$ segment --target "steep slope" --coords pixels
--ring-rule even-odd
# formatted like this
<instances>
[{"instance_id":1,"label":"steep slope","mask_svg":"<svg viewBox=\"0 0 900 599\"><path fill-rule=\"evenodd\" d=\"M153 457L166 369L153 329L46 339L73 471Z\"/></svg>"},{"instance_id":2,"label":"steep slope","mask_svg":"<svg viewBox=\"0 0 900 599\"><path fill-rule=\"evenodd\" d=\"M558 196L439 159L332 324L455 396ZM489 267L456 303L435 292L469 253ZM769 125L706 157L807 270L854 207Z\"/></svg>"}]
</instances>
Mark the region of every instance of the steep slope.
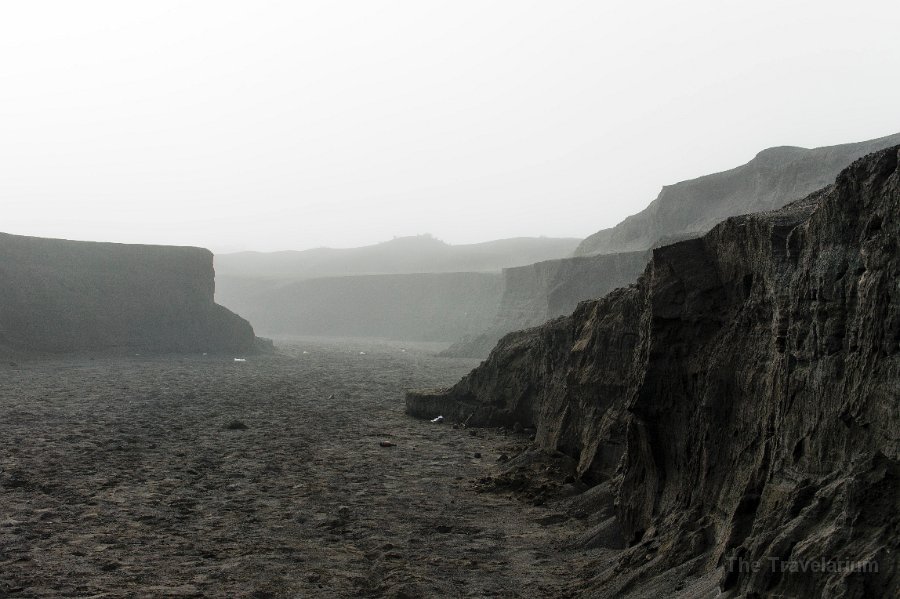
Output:
<instances>
[{"instance_id":1,"label":"steep slope","mask_svg":"<svg viewBox=\"0 0 900 599\"><path fill-rule=\"evenodd\" d=\"M220 276L288 279L292 280L370 274L401 274L447 272L499 272L502 268L522 265L571 255L581 240L564 238L515 238L468 245L450 245L427 235L413 237L405 237L371 246L347 249L322 248L303 251L288 251L267 253L249 252L216 255L216 270Z\"/></svg>"},{"instance_id":2,"label":"steep slope","mask_svg":"<svg viewBox=\"0 0 900 599\"><path fill-rule=\"evenodd\" d=\"M627 545L612 567L599 569L591 582L595 596L698 596L684 581L714 579L725 597L883 597L900 595L900 509L900 249L900 146L862 158L840 174L835 184L777 211L729 219L704 236L657 249L637 284L580 305L572 315L504 338L486 362L449 390L409 392L406 411L417 416L445 415L481 425L520 423L537 429L536 442L545 449L562 451L576 459L581 478L613 487L615 523L605 525Z\"/></svg>"},{"instance_id":3,"label":"steep slope","mask_svg":"<svg viewBox=\"0 0 900 599\"><path fill-rule=\"evenodd\" d=\"M627 218L613 228L603 230L585 239L574 253L579 256L596 254L647 250L666 237L701 234L727 217L780 208L789 202L807 195L831 183L839 172L859 157L900 143L900 133L874 140L813 149L794 147L777 147L762 151L753 160L737 168L664 187L657 198L644 210Z\"/></svg>"},{"instance_id":4,"label":"steep slope","mask_svg":"<svg viewBox=\"0 0 900 599\"><path fill-rule=\"evenodd\" d=\"M246 351L254 348L255 336L249 323L214 302L213 254L201 248L111 244L47 239L0 234L0 346L12 351L42 352L95 351Z\"/></svg>"},{"instance_id":5,"label":"steep slope","mask_svg":"<svg viewBox=\"0 0 900 599\"><path fill-rule=\"evenodd\" d=\"M286 283L278 280L248 280L243 278L225 277L220 279L217 297L222 303L246 316L261 333L267 335L312 335L358 337L377 337L407 340L452 341L463 335L478 333L489 327L497 311L501 290L500 273L424 273L420 274L374 275L321 278Z\"/></svg>"}]
</instances>

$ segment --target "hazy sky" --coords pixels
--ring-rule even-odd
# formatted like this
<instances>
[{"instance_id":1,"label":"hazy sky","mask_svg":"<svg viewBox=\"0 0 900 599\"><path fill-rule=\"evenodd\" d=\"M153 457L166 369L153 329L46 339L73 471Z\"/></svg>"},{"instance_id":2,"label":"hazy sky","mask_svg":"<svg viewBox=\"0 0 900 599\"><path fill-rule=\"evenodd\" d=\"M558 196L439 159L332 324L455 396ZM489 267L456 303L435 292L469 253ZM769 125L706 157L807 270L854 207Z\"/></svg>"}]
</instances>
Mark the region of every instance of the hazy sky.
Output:
<instances>
[{"instance_id":1,"label":"hazy sky","mask_svg":"<svg viewBox=\"0 0 900 599\"><path fill-rule=\"evenodd\" d=\"M585 236L645 207L666 184L733 167L772 145L820 146L872 138L900 131L900 2L682 1L678 2L380 1L48 2L33 0L0 3L0 232L81 239L200 245L219 251L360 245L425 231L454 244L517 236Z\"/></svg>"}]
</instances>

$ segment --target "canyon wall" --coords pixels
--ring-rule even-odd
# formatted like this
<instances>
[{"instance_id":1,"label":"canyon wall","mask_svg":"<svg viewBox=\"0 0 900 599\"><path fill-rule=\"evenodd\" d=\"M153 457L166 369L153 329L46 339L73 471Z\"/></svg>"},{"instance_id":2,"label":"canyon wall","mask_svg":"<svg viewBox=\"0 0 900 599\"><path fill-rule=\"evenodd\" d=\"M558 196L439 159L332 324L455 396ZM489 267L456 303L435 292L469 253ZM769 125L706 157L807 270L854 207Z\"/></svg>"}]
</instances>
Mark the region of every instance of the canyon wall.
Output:
<instances>
[{"instance_id":1,"label":"canyon wall","mask_svg":"<svg viewBox=\"0 0 900 599\"><path fill-rule=\"evenodd\" d=\"M614 488L615 531L626 546L612 567L599 569L590 582L599 596L636 596L666 581L713 577L724 597L884 597L900 595L900 510L900 246L900 146L867 156L840 173L834 184L780 210L728 219L703 237L655 249L649 264L636 284L580 304L573 314L505 337L481 366L449 390L409 392L406 411L418 417L444 416L477 425L520 425L536 427L536 444L574 457L582 480ZM781 569L771 565L817 561L874 564L878 571ZM672 596L692 597L692 591L669 586ZM740 564L762 564L759 568L741 569Z\"/></svg>"},{"instance_id":2,"label":"canyon wall","mask_svg":"<svg viewBox=\"0 0 900 599\"><path fill-rule=\"evenodd\" d=\"M645 210L629 217L615 227L601 231L585 239L578 247L573 258L554 260L504 270L504 290L497 316L490 328L482 333L460 340L444 353L455 356L484 357L503 335L511 331L538 325L550 318L570 313L578 301L597 298L617 287L632 284L644 270L652 249L677 241L697 237L728 217L779 208L831 183L839 172L861 156L900 143L900 134L873 140L814 149L779 147L764 150L748 163L737 168L664 187L660 194Z\"/></svg>"},{"instance_id":3,"label":"canyon wall","mask_svg":"<svg viewBox=\"0 0 900 599\"><path fill-rule=\"evenodd\" d=\"M552 318L571 313L581 300L600 297L616 288L632 284L643 271L649 258L649 251L642 251L596 256L580 257L546 261L526 266L504 269L504 282L503 295L495 324L507 330L536 326Z\"/></svg>"},{"instance_id":4,"label":"canyon wall","mask_svg":"<svg viewBox=\"0 0 900 599\"><path fill-rule=\"evenodd\" d=\"M313 279L285 283L279 280L222 277L219 283L218 299L224 304L246 316L263 335L316 335L358 337L378 337L405 340L434 341L451 341L463 335L480 333L490 326L497 312L502 286L500 273L423 273L417 274L370 275Z\"/></svg>"},{"instance_id":5,"label":"canyon wall","mask_svg":"<svg viewBox=\"0 0 900 599\"><path fill-rule=\"evenodd\" d=\"M442 353L449 357L485 357L501 338L509 332L539 325L553 318L572 312L581 300L601 297L614 289L633 283L644 270L650 255L649 251L558 259L521 267L503 269L502 293L496 314L487 329L459 340Z\"/></svg>"},{"instance_id":6,"label":"canyon wall","mask_svg":"<svg viewBox=\"0 0 900 599\"><path fill-rule=\"evenodd\" d=\"M212 253L201 248L113 244L48 239L0 234L0 346L9 351L34 352L107 351L118 352L245 352L254 348L256 339L250 324L213 301L215 281Z\"/></svg>"}]
</instances>

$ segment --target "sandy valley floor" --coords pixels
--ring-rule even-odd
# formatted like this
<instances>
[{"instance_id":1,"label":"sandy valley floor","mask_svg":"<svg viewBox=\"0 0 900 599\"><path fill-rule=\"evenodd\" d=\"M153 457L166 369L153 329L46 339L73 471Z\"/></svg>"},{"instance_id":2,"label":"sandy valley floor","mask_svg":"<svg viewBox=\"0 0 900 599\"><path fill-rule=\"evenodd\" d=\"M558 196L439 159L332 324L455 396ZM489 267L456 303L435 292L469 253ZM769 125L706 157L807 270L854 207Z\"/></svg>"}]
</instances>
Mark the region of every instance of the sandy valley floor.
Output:
<instances>
[{"instance_id":1,"label":"sandy valley floor","mask_svg":"<svg viewBox=\"0 0 900 599\"><path fill-rule=\"evenodd\" d=\"M558 552L564 531L549 505L536 506L508 493L479 492L478 480L498 473L502 453L514 454L528 438L493 430L472 431L410 419L402 413L405 388L452 384L476 362L435 357L425 349L363 342L339 345L309 340L282 347L283 354L234 362L232 357L170 357L28 361L0 365L0 597L126 597L205 596L228 597L505 597L568 596L591 571L580 571L572 552ZM247 428L229 429L234 420Z\"/></svg>"}]
</instances>

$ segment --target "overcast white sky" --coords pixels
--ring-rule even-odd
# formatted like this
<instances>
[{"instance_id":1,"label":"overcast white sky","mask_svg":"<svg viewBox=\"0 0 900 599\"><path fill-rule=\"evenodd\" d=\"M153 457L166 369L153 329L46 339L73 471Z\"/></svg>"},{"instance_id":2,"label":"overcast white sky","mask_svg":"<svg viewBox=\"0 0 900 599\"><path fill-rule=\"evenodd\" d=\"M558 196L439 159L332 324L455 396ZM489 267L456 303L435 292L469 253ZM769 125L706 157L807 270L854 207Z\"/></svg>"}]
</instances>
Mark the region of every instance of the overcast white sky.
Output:
<instances>
[{"instance_id":1,"label":"overcast white sky","mask_svg":"<svg viewBox=\"0 0 900 599\"><path fill-rule=\"evenodd\" d=\"M900 131L900 3L805 1L576 2L572 1L380 1L48 2L33 0L0 4L0 232L123 242L203 245L218 251L354 246L427 231L453 244L516 236L585 236L645 207L666 184L733 167L770 145L820 146L872 138Z\"/></svg>"}]
</instances>

